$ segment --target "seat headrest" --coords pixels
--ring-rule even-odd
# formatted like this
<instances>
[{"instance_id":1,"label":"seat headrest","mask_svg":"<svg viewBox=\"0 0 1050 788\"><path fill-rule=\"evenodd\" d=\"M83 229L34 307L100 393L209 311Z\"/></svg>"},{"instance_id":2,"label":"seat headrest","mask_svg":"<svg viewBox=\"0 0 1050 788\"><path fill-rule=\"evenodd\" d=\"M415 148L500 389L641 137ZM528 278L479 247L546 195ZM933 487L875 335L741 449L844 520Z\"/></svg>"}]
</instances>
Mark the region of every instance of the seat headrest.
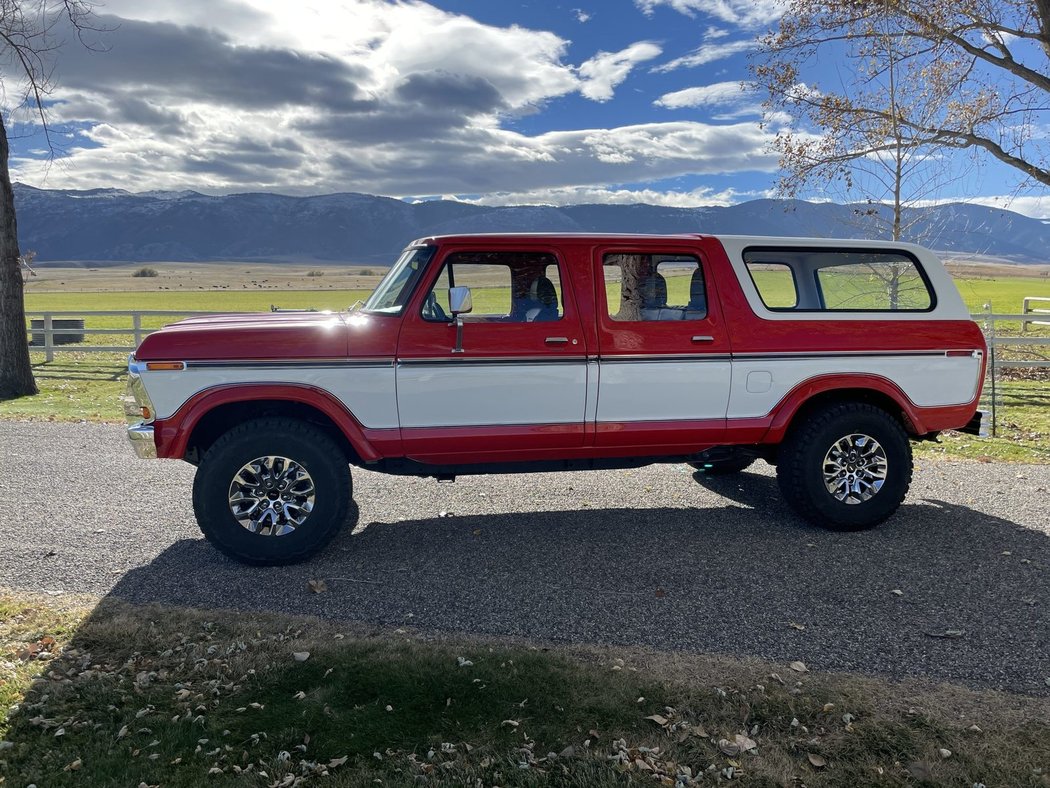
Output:
<instances>
[{"instance_id":1,"label":"seat headrest","mask_svg":"<svg viewBox=\"0 0 1050 788\"><path fill-rule=\"evenodd\" d=\"M665 278L660 273L651 273L644 281L641 289L644 308L658 308L666 306L667 302L667 286Z\"/></svg>"},{"instance_id":2,"label":"seat headrest","mask_svg":"<svg viewBox=\"0 0 1050 788\"><path fill-rule=\"evenodd\" d=\"M692 274L690 285L690 299L688 308L693 309L704 308L706 305L706 288L702 270L698 267Z\"/></svg>"},{"instance_id":3,"label":"seat headrest","mask_svg":"<svg viewBox=\"0 0 1050 788\"><path fill-rule=\"evenodd\" d=\"M530 287L529 296L532 299L537 301L546 306L556 305L557 301L557 292L551 280L544 276L535 279Z\"/></svg>"}]
</instances>

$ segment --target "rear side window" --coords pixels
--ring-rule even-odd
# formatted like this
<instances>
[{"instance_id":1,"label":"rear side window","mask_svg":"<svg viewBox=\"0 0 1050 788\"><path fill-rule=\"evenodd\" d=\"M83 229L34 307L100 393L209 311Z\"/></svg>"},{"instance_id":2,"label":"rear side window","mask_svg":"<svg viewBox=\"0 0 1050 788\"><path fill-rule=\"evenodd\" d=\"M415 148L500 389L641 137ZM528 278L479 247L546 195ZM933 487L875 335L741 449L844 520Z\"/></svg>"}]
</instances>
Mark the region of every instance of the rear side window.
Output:
<instances>
[{"instance_id":1,"label":"rear side window","mask_svg":"<svg viewBox=\"0 0 1050 788\"><path fill-rule=\"evenodd\" d=\"M699 259L693 255L666 254L611 253L604 255L603 266L608 315L612 320L620 322L702 320L708 316L706 285Z\"/></svg>"},{"instance_id":2,"label":"rear side window","mask_svg":"<svg viewBox=\"0 0 1050 788\"><path fill-rule=\"evenodd\" d=\"M766 308L783 311L812 311L845 312L868 311L875 312L928 311L934 307L934 300L928 283L917 261L905 252L870 250L780 249L746 249L743 259Z\"/></svg>"}]
</instances>

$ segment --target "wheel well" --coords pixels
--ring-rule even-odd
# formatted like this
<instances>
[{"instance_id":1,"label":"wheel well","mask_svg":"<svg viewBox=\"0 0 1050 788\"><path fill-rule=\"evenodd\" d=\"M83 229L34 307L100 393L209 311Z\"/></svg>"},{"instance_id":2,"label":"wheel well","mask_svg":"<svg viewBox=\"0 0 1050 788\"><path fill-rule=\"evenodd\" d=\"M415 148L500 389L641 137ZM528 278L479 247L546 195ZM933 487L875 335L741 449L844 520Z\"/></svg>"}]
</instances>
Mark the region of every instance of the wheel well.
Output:
<instances>
[{"instance_id":1,"label":"wheel well","mask_svg":"<svg viewBox=\"0 0 1050 788\"><path fill-rule=\"evenodd\" d=\"M341 429L326 415L312 406L290 400L250 400L219 405L206 413L195 425L188 441L184 459L195 465L215 441L231 428L252 419L276 416L295 419L315 425L326 432L343 448L349 462L355 463L359 461L357 454Z\"/></svg>"},{"instance_id":2,"label":"wheel well","mask_svg":"<svg viewBox=\"0 0 1050 788\"><path fill-rule=\"evenodd\" d=\"M838 389L819 393L804 402L792 416L787 432L791 432L806 420L814 412L835 404L847 402L862 402L882 409L898 421L909 436L917 438L917 431L904 410L891 396L872 389L857 388L853 389Z\"/></svg>"}]
</instances>

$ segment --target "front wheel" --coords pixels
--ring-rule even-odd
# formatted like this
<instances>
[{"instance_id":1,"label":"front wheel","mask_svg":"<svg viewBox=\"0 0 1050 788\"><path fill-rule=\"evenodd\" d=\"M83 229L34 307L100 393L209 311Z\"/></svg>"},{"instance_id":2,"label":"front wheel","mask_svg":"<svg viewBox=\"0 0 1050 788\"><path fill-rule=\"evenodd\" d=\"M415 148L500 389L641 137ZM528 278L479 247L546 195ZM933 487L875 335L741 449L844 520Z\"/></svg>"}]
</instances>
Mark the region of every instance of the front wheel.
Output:
<instances>
[{"instance_id":1,"label":"front wheel","mask_svg":"<svg viewBox=\"0 0 1050 788\"><path fill-rule=\"evenodd\" d=\"M337 534L347 518L351 500L351 483L346 454L326 432L311 424L287 418L260 418L236 426L211 445L199 464L194 481L193 502L198 524L206 538L223 553L243 563L262 565L291 564L316 554Z\"/></svg>"},{"instance_id":2,"label":"front wheel","mask_svg":"<svg viewBox=\"0 0 1050 788\"><path fill-rule=\"evenodd\" d=\"M843 403L814 414L792 431L781 447L777 469L778 482L783 495L791 507L807 520L830 530L855 531L873 527L890 517L900 506L910 485L912 470L912 454L907 435L899 422L884 410L864 403Z\"/></svg>"}]
</instances>

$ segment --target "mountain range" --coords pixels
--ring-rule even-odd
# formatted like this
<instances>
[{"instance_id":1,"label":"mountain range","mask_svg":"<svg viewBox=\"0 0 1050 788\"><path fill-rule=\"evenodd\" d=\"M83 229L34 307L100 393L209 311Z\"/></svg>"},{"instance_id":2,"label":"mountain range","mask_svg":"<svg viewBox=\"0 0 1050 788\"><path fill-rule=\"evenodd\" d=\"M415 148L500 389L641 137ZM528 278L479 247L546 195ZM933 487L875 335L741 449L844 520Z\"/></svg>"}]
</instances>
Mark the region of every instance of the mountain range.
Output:
<instances>
[{"instance_id":1,"label":"mountain range","mask_svg":"<svg viewBox=\"0 0 1050 788\"><path fill-rule=\"evenodd\" d=\"M389 263L410 240L430 235L475 232L556 232L705 233L864 238L885 237L885 207L788 200L759 199L725 207L678 208L650 205L484 206L448 200L409 202L391 198L354 193L301 197L256 193L210 196L191 191L133 193L117 189L47 190L16 183L15 194L21 249L36 251L36 263L80 261L97 265L122 262L251 260L262 261ZM1007 211L962 202L907 210L904 218L908 239L952 255L995 259L1018 263L1050 263L1050 222Z\"/></svg>"}]
</instances>

